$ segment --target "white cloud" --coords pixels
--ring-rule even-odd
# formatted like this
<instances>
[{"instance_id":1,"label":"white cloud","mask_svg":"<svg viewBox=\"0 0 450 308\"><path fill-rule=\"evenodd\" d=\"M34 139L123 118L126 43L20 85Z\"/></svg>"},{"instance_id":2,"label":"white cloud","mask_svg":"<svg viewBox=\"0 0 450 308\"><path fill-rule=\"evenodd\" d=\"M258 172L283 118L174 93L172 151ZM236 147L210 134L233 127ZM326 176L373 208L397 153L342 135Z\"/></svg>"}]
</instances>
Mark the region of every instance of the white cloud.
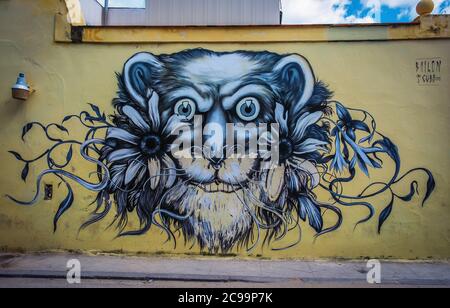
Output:
<instances>
[{"instance_id":1,"label":"white cloud","mask_svg":"<svg viewBox=\"0 0 450 308\"><path fill-rule=\"evenodd\" d=\"M297 23L304 24L340 23L365 22L374 22L374 18L369 16L364 16L348 15L348 11L347 5L351 3L351 0L283 0L283 5L284 23L289 24L293 24Z\"/></svg>"},{"instance_id":2,"label":"white cloud","mask_svg":"<svg viewBox=\"0 0 450 308\"><path fill-rule=\"evenodd\" d=\"M380 21L380 10L382 6L386 6L392 9L398 8L403 9L397 17L399 19L408 16L412 21L417 15L415 10L418 0L359 0L368 9L363 12L353 12L349 15L349 5L355 0L282 0L283 4L284 24L312 24L335 23L371 23ZM435 6L435 13L445 13L450 11L450 0L434 0Z\"/></svg>"},{"instance_id":3,"label":"white cloud","mask_svg":"<svg viewBox=\"0 0 450 308\"><path fill-rule=\"evenodd\" d=\"M401 8L402 12L397 16L398 19L409 15L409 19L413 20L417 17L416 8L417 4L420 0L361 0L366 5L373 5L374 2L379 2L383 5L393 9L397 8ZM445 9L449 10L450 4L450 0L434 0L435 8L433 14L441 14L445 12Z\"/></svg>"},{"instance_id":4,"label":"white cloud","mask_svg":"<svg viewBox=\"0 0 450 308\"><path fill-rule=\"evenodd\" d=\"M404 10L403 8L397 16L397 20L401 20L403 18L407 17L409 18L411 14L410 9L406 8Z\"/></svg>"}]
</instances>

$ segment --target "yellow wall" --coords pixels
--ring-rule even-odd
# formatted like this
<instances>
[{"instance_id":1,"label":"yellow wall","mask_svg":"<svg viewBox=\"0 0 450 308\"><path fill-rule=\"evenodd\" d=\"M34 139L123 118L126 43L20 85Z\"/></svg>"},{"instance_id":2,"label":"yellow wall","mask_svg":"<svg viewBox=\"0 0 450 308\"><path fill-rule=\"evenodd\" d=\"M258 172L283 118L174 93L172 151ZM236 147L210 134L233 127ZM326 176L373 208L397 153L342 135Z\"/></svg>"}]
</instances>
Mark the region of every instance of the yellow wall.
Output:
<instances>
[{"instance_id":1,"label":"yellow wall","mask_svg":"<svg viewBox=\"0 0 450 308\"><path fill-rule=\"evenodd\" d=\"M33 180L45 165L32 166L27 184L20 180L20 171L23 165L6 152L13 149L28 157L34 156L47 145L38 129L26 137L27 144L20 140L22 125L35 120L43 123L58 122L67 114L75 114L87 108L87 103L95 103L109 113L113 112L111 101L117 89L115 72L120 72L125 61L138 51L148 51L155 54L172 53L189 48L201 47L217 51L250 50L267 50L279 53L296 53L304 55L310 62L318 78L326 82L335 93L335 98L350 107L365 109L373 114L377 120L380 131L391 137L398 147L402 156L402 172L418 166L429 168L435 176L437 187L425 209L420 207L420 198L415 197L412 203L397 203L381 234L377 235L377 218L354 229L355 223L366 215L366 210L357 208L343 208L344 224L339 230L314 240L312 230L305 227L302 244L289 250L278 252L265 248L257 250L250 255L276 258L379 257L413 259L445 259L450 257L449 195L450 148L447 135L450 129L449 82L450 41L447 34L439 39L423 40L343 41L292 42L214 43L177 43L103 44L54 43L54 15L58 12L66 14L64 2L55 0L5 0L0 2L0 160L0 246L3 251L28 251L73 250L110 252L188 254L200 252L196 246L190 250L182 245L182 240L175 250L172 243L165 243L166 236L155 228L143 236L117 239L114 228L106 229L115 216L113 212L103 221L78 234L78 228L87 219L92 208L88 206L95 194L76 187L76 201L71 210L62 217L58 232L52 233L53 216L65 194L65 189L56 189L58 181L49 177L44 182L55 184L55 195L52 201L42 201L30 208L18 206L5 198L5 194L11 194L25 199L30 198L35 190ZM418 86L416 78L416 59L440 57L443 63L440 84L435 86ZM10 88L19 72L25 72L36 92L26 103L11 99ZM92 171L92 166L79 160L70 170L86 176ZM81 138L84 132L72 125L73 137ZM295 241L294 234L284 239L283 244ZM408 182L397 188L406 193L409 187ZM387 176L392 169L387 168L386 174L375 172L375 176ZM362 27L349 30L355 33L368 30ZM247 256L246 251L239 251L240 256ZM361 179L361 186L368 180ZM387 198L378 200L384 204ZM382 207L377 207L378 215Z\"/></svg>"}]
</instances>

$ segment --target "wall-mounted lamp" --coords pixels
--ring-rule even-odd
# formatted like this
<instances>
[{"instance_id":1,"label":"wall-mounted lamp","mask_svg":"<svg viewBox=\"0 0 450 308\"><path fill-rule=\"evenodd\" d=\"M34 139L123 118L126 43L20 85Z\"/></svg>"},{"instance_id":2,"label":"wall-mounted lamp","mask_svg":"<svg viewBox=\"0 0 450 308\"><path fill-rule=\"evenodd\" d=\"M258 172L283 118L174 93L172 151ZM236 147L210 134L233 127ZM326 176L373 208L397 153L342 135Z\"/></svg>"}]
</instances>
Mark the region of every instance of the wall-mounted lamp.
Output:
<instances>
[{"instance_id":1,"label":"wall-mounted lamp","mask_svg":"<svg viewBox=\"0 0 450 308\"><path fill-rule=\"evenodd\" d=\"M12 94L13 98L21 100L27 100L32 92L33 92L29 85L27 83L24 73L20 73L17 79L17 80L16 84L12 87Z\"/></svg>"}]
</instances>

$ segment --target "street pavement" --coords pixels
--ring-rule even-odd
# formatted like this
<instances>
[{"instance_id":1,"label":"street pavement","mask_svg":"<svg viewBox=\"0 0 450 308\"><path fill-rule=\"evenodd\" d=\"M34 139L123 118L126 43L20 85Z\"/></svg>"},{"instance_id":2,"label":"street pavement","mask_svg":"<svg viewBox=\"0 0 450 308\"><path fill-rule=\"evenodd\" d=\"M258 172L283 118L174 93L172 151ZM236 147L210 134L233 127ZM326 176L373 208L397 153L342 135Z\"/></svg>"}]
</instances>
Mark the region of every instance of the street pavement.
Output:
<instances>
[{"instance_id":1,"label":"street pavement","mask_svg":"<svg viewBox=\"0 0 450 308\"><path fill-rule=\"evenodd\" d=\"M187 258L118 256L110 255L88 255L59 253L61 254L0 254L0 288L15 287L27 288L40 287L55 287L59 288L78 287L102 288L121 287L148 288L309 288L317 287L324 288L340 287L353 288L396 287L450 287L450 262L406 262L380 261L380 284L369 284L366 279L372 267L368 267L367 261L343 261L241 260L233 258L191 257ZM72 268L73 260L80 264L81 284L69 284L66 279L68 271Z\"/></svg>"}]
</instances>

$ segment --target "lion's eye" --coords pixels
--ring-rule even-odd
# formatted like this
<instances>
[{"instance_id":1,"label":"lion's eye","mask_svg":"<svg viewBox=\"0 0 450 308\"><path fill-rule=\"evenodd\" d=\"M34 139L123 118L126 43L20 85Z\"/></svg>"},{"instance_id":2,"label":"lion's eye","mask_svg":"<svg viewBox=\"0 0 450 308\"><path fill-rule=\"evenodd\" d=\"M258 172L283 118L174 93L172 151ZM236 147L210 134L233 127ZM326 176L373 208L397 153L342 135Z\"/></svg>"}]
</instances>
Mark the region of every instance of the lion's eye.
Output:
<instances>
[{"instance_id":1,"label":"lion's eye","mask_svg":"<svg viewBox=\"0 0 450 308\"><path fill-rule=\"evenodd\" d=\"M196 112L196 105L194 101L190 99L185 99L181 100L176 104L173 112L183 120L188 121L192 120Z\"/></svg>"},{"instance_id":2,"label":"lion's eye","mask_svg":"<svg viewBox=\"0 0 450 308\"><path fill-rule=\"evenodd\" d=\"M260 111L260 105L257 99L253 97L246 97L239 102L236 107L236 111L238 116L243 120L249 122L247 121L252 121L256 119L259 115Z\"/></svg>"}]
</instances>

